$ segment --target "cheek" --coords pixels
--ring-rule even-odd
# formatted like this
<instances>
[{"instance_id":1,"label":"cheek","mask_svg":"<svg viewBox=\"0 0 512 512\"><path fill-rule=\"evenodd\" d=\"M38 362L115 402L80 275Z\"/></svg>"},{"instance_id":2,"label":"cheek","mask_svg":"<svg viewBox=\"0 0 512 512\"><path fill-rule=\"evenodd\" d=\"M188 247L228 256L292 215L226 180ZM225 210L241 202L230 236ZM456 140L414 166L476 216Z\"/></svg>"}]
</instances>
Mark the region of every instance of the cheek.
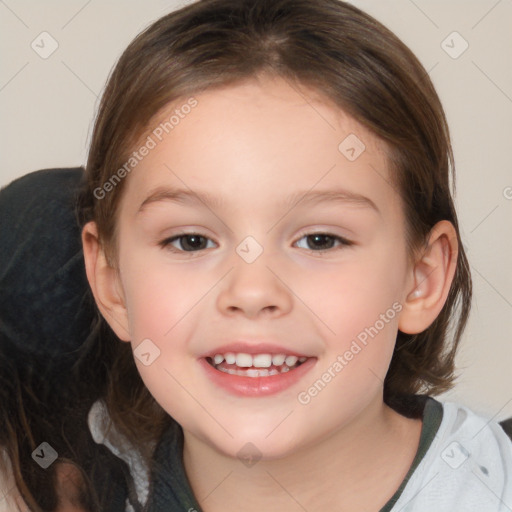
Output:
<instances>
[{"instance_id":1,"label":"cheek","mask_svg":"<svg viewBox=\"0 0 512 512\"><path fill-rule=\"evenodd\" d=\"M133 248L125 253L129 255L122 266L122 277L130 328L131 341L134 352L134 360L142 380L157 402L172 416L180 419L186 415L188 401L183 389L194 389L193 372L194 359L188 356L188 343L194 319L193 308L205 290L199 290L201 282L200 275L177 271L175 267L171 269L164 261L152 261L143 252ZM139 353L150 353L148 361L138 357ZM139 344L145 349L138 349Z\"/></svg>"},{"instance_id":2,"label":"cheek","mask_svg":"<svg viewBox=\"0 0 512 512\"><path fill-rule=\"evenodd\" d=\"M324 328L325 352L320 360L316 373L302 390L298 398L299 403L307 407L310 419L323 418L324 424L318 423L318 428L333 427L361 411L380 393L394 350L399 314L402 307L400 303L401 260L398 254L388 258L385 252L380 252L378 257L366 257L362 254L334 271L327 273L316 273L315 286L310 288L310 294L306 300L316 305L315 313L330 329ZM308 288L306 276L303 281L303 289ZM338 408L333 409L332 404L339 404Z\"/></svg>"},{"instance_id":3,"label":"cheek","mask_svg":"<svg viewBox=\"0 0 512 512\"><path fill-rule=\"evenodd\" d=\"M149 261L146 255L141 254L136 251L130 251L130 257L122 268L122 277L130 326L130 331L134 342L139 338L148 338L164 339L171 330L189 313L205 291L204 278L199 273L179 271L175 266L171 268L161 257L158 261Z\"/></svg>"},{"instance_id":4,"label":"cheek","mask_svg":"<svg viewBox=\"0 0 512 512\"><path fill-rule=\"evenodd\" d=\"M309 307L311 311L325 326L330 337L334 336L341 340L353 337L361 330L373 324L400 299L403 279L403 263L401 255L381 247L380 250L361 251L333 265L320 264L312 266L307 271L297 272L287 279L294 281L294 292Z\"/></svg>"},{"instance_id":5,"label":"cheek","mask_svg":"<svg viewBox=\"0 0 512 512\"><path fill-rule=\"evenodd\" d=\"M405 257L389 244L383 244L369 251L361 251L331 269L324 267L303 275L297 283L298 294L302 294L305 303L311 304L314 315L321 319L322 331L325 342L325 353L318 371L321 378L326 371L325 380L334 383L330 388L333 400L337 392L347 396L359 396L373 388L377 391L386 375L393 353L398 325L398 319L402 306L399 301L404 274Z\"/></svg>"}]
</instances>

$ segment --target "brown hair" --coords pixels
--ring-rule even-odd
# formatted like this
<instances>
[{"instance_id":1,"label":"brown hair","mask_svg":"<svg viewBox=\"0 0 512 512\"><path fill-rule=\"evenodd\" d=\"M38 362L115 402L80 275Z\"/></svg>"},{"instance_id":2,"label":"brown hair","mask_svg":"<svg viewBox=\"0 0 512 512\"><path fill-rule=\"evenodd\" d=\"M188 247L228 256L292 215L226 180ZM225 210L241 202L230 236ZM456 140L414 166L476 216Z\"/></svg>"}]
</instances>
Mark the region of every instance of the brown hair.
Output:
<instances>
[{"instance_id":1,"label":"brown hair","mask_svg":"<svg viewBox=\"0 0 512 512\"><path fill-rule=\"evenodd\" d=\"M202 0L162 17L137 36L121 56L106 85L95 124L86 169L86 182L79 206L80 224L96 221L100 239L114 267L116 259L116 218L125 183L122 179L100 200L96 195L129 158L137 143L149 132L164 107L209 89L231 85L268 73L285 79L296 87L307 86L342 109L387 144L393 183L402 199L407 226L405 234L410 257L423 247L433 226L440 220L449 220L456 229L458 241L457 268L446 303L436 320L423 332L412 336L398 331L395 350L384 386L384 399L389 404L397 404L401 396L422 392L437 394L450 388L454 379L454 356L470 312L471 280L468 263L461 240L450 187L455 188L454 164L449 132L443 109L428 74L413 54L395 35L374 19L350 4L335 0ZM116 427L138 446L157 439L171 420L146 389L136 369L129 344L117 342L111 331L105 342L115 345L104 398Z\"/></svg>"}]
</instances>

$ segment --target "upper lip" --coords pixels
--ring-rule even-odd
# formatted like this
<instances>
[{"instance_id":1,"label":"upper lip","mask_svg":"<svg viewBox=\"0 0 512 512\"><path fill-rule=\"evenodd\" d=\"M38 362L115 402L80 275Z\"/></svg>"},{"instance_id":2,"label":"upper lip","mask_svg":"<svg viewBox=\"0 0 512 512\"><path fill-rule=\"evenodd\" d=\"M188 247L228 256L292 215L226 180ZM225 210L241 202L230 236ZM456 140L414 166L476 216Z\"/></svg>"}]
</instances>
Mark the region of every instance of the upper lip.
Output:
<instances>
[{"instance_id":1,"label":"upper lip","mask_svg":"<svg viewBox=\"0 0 512 512\"><path fill-rule=\"evenodd\" d=\"M278 355L276 354L293 355L299 357L312 357L291 348L287 348L281 345L265 342L251 343L240 341L223 345L209 351L202 355L203 358L209 357L213 357L217 354L236 353L243 353L252 355L263 354Z\"/></svg>"}]
</instances>

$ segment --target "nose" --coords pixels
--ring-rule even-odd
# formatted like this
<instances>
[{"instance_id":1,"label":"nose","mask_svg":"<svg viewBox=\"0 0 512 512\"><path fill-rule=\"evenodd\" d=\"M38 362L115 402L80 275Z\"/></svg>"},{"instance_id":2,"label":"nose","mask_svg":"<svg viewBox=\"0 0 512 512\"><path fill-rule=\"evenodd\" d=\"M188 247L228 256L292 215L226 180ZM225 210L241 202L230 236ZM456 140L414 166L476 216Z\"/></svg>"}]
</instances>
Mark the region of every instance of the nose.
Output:
<instances>
[{"instance_id":1,"label":"nose","mask_svg":"<svg viewBox=\"0 0 512 512\"><path fill-rule=\"evenodd\" d=\"M286 314L292 309L292 291L285 285L286 280L273 268L268 268L266 259L260 257L256 262L248 263L240 260L226 278L217 299L217 306L224 315L242 315L252 319L269 315L273 317L278 317Z\"/></svg>"}]
</instances>

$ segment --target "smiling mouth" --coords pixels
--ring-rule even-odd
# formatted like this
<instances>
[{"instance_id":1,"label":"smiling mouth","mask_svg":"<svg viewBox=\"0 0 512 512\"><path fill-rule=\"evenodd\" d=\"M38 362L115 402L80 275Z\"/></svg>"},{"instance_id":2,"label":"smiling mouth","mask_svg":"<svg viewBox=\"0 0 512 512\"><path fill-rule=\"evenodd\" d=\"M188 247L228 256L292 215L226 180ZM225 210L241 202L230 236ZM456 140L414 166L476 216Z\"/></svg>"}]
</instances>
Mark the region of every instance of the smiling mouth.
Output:
<instances>
[{"instance_id":1,"label":"smiling mouth","mask_svg":"<svg viewBox=\"0 0 512 512\"><path fill-rule=\"evenodd\" d=\"M239 353L237 354L231 353L225 354L217 354L213 357L206 357L206 361L217 370L226 373L243 377L268 377L290 372L297 368L310 358L305 357L289 356L283 354L278 354L274 355L266 354L258 354L253 356L249 354Z\"/></svg>"}]
</instances>

